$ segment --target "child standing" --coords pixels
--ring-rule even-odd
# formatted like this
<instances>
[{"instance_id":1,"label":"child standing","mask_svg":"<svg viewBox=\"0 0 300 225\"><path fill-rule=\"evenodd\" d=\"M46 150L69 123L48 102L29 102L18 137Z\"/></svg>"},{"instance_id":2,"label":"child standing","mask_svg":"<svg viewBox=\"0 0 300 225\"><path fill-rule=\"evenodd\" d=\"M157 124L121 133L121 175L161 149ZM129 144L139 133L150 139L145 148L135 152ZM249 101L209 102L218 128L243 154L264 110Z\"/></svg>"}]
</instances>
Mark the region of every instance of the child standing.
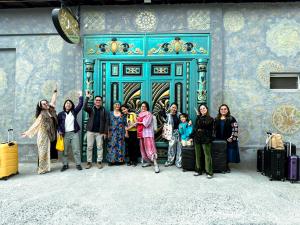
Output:
<instances>
[{"instance_id":1,"label":"child standing","mask_svg":"<svg viewBox=\"0 0 300 225\"><path fill-rule=\"evenodd\" d=\"M190 146L192 145L192 141L189 140L189 137L192 132L192 124L190 120L188 123L188 115L184 113L183 112L180 116L180 121L181 121L179 125L179 131L181 138L181 145L184 146Z\"/></svg>"}]
</instances>

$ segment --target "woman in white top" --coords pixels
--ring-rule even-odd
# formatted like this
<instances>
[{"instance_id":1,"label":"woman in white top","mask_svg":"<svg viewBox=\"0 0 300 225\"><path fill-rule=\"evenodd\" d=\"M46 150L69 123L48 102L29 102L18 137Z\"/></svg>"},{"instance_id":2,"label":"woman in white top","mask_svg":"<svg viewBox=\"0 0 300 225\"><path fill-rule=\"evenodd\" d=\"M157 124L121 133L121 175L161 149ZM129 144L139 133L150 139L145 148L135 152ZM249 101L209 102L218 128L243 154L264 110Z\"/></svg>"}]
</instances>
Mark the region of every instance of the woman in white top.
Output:
<instances>
[{"instance_id":1,"label":"woman in white top","mask_svg":"<svg viewBox=\"0 0 300 225\"><path fill-rule=\"evenodd\" d=\"M74 103L69 99L66 100L63 107L63 111L58 114L58 131L60 135L63 135L64 139L64 148L62 160L63 162L63 166L61 170L62 172L69 168L68 163L68 149L69 145L71 145L76 165L77 170L82 170L81 163L79 133L80 127L77 121L77 116L81 109L82 109L83 103L83 99L82 94L83 93L79 92L79 102L77 106L75 107Z\"/></svg>"}]
</instances>

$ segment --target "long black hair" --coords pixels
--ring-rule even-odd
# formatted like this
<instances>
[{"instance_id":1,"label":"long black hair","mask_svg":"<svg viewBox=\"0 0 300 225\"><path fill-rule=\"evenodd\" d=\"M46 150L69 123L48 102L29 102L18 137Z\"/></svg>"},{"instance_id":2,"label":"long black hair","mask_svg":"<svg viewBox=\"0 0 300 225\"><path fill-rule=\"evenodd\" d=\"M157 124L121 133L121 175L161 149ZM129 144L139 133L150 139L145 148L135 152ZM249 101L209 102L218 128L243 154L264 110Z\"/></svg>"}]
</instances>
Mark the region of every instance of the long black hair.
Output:
<instances>
[{"instance_id":1,"label":"long black hair","mask_svg":"<svg viewBox=\"0 0 300 225\"><path fill-rule=\"evenodd\" d=\"M68 102L70 102L72 106L71 107L70 111L74 110L75 106L72 100L68 99L64 102L63 106L63 110L66 112L65 104Z\"/></svg>"},{"instance_id":2,"label":"long black hair","mask_svg":"<svg viewBox=\"0 0 300 225\"><path fill-rule=\"evenodd\" d=\"M48 103L49 104L47 100L45 99L40 100L38 103L37 102L35 117L37 118L40 114L43 109L42 106L42 101L44 101Z\"/></svg>"},{"instance_id":3,"label":"long black hair","mask_svg":"<svg viewBox=\"0 0 300 225\"><path fill-rule=\"evenodd\" d=\"M222 104L222 106L221 104L218 110L217 120L218 119L220 119L222 115L221 115L220 111L221 107L225 106L226 107L228 111L226 115L226 118L231 116L230 110L227 104Z\"/></svg>"}]
</instances>

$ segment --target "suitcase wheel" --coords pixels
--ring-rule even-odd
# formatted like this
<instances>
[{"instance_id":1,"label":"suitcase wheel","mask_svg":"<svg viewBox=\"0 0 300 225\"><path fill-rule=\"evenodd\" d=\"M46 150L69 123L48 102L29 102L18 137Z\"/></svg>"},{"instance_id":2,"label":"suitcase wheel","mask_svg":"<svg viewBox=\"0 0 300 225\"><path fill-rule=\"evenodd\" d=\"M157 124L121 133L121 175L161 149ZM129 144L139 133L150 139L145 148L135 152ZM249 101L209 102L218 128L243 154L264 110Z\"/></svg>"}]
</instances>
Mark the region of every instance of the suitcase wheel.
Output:
<instances>
[{"instance_id":1,"label":"suitcase wheel","mask_svg":"<svg viewBox=\"0 0 300 225\"><path fill-rule=\"evenodd\" d=\"M281 179L282 182L286 181L285 180L285 178Z\"/></svg>"},{"instance_id":2,"label":"suitcase wheel","mask_svg":"<svg viewBox=\"0 0 300 225\"><path fill-rule=\"evenodd\" d=\"M268 179L271 181L273 181L273 179L271 178Z\"/></svg>"}]
</instances>

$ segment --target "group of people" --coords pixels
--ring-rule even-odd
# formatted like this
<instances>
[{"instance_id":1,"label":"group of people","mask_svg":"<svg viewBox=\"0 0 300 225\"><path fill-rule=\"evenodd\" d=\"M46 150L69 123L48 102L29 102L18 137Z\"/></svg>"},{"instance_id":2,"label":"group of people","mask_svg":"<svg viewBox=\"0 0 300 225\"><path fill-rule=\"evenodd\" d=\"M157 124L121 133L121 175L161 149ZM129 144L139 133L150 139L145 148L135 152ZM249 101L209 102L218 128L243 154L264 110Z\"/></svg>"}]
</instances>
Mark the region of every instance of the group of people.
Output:
<instances>
[{"instance_id":1,"label":"group of people","mask_svg":"<svg viewBox=\"0 0 300 225\"><path fill-rule=\"evenodd\" d=\"M207 175L207 178L213 178L212 155L212 141L215 139L227 141L227 167L226 171L230 173L229 163L239 163L240 161L238 142L238 125L236 119L231 115L229 107L225 104L222 104L219 108L217 117L215 119L210 116L208 107L202 103L196 111L197 115L196 121L194 125L189 120L187 114L177 112L178 105L174 102L170 107L170 113L165 116L167 118L167 122L172 125L172 136L169 141L168 152L168 158L165 164L166 167L170 166L174 164L179 168L181 168L182 154L182 147L194 145L195 153L195 172L194 176L200 176L204 171ZM204 155L204 160L201 159Z\"/></svg>"},{"instance_id":2,"label":"group of people","mask_svg":"<svg viewBox=\"0 0 300 225\"><path fill-rule=\"evenodd\" d=\"M99 169L103 169L103 154L104 144L108 139L106 160L109 166L125 164L125 155L128 155L127 166L137 166L140 154L143 162L142 167L153 166L155 173L159 173L160 169L157 160L157 151L154 136L155 116L151 113L147 102L142 102L138 115L134 112L130 112L129 106L118 101L113 102L113 111L109 112L102 106L102 96L95 96L93 106L88 105L91 95L87 90L84 102L82 93L79 94L78 104L75 106L72 100L68 99L64 102L63 109L57 116L55 111L57 94L55 89L50 103L44 99L38 102L36 109L36 120L28 130L22 133L23 137L32 137L37 133L38 161L38 174L42 174L50 171L50 150L51 142L55 140L57 134L62 135L64 140L64 150L62 154L62 172L69 168L68 161L68 148L71 146L77 170L82 170L80 152L80 140L79 135L80 127L77 120L77 116L81 109L88 113L88 119L86 127L87 131L86 135L87 145L87 160L86 169L90 169L93 165L92 160L94 145L96 141L97 155L96 165ZM212 178L213 174L211 151L211 144L214 138L225 140L227 141L227 163L239 163L238 138L238 128L236 120L230 113L229 107L224 104L220 106L218 116L214 119L210 116L206 105L200 105L197 111L197 118L194 126L188 118L188 115L184 113L179 113L177 103L172 103L167 115L164 110L161 115L172 128L170 141L168 139L168 156L165 166L167 167L174 164L181 169L181 151L182 147L194 144L196 161L195 172L194 176L198 176L205 172L208 178ZM205 160L204 166L201 157L201 151L203 151ZM230 171L229 166L226 170Z\"/></svg>"}]
</instances>

